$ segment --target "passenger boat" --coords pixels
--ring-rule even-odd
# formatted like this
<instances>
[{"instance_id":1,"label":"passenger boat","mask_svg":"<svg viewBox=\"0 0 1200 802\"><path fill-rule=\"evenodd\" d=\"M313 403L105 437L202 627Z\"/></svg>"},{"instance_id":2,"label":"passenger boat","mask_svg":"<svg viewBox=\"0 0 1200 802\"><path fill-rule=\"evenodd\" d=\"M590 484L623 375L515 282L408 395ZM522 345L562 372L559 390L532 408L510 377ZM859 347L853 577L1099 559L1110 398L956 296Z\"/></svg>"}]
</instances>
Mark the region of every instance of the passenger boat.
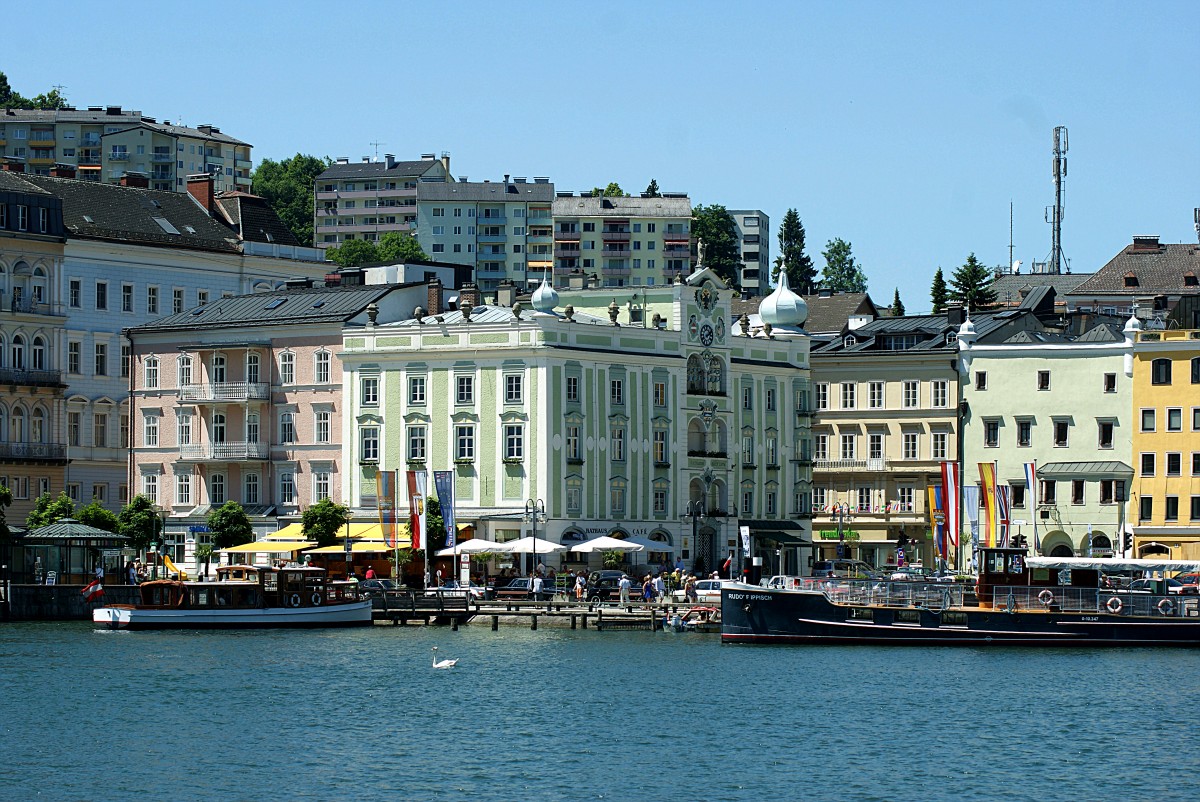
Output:
<instances>
[{"instance_id":1,"label":"passenger boat","mask_svg":"<svg viewBox=\"0 0 1200 802\"><path fill-rule=\"evenodd\" d=\"M279 568L238 565L218 567L216 581L159 580L142 583L139 587L141 603L133 605L116 604L94 609L93 622L113 629L216 628L254 627L318 627L368 625L372 623L372 601L359 599L356 581L329 581L324 569L293 564Z\"/></svg>"},{"instance_id":2,"label":"passenger boat","mask_svg":"<svg viewBox=\"0 0 1200 802\"><path fill-rule=\"evenodd\" d=\"M981 550L981 571L976 584L836 579L809 579L798 589L778 589L739 584L722 588L722 643L833 643L1049 646L1200 646L1200 596L1133 590L1127 580L1151 572L1167 573L1200 570L1200 562L1030 557L1020 548L990 548ZM1157 583L1156 591L1165 591L1165 581Z\"/></svg>"}]
</instances>

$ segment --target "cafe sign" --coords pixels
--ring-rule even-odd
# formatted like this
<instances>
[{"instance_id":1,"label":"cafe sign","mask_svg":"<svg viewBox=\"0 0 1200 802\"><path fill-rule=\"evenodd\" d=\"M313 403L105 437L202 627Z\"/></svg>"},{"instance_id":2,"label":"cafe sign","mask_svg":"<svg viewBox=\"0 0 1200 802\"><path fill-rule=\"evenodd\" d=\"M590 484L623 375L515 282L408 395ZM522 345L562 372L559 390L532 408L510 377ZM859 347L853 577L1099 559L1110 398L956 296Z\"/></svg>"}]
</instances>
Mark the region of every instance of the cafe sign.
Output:
<instances>
[{"instance_id":1,"label":"cafe sign","mask_svg":"<svg viewBox=\"0 0 1200 802\"><path fill-rule=\"evenodd\" d=\"M823 540L837 540L839 536L838 530L819 530L819 537ZM847 540L859 540L860 536L858 532L854 530L842 530L841 535Z\"/></svg>"}]
</instances>

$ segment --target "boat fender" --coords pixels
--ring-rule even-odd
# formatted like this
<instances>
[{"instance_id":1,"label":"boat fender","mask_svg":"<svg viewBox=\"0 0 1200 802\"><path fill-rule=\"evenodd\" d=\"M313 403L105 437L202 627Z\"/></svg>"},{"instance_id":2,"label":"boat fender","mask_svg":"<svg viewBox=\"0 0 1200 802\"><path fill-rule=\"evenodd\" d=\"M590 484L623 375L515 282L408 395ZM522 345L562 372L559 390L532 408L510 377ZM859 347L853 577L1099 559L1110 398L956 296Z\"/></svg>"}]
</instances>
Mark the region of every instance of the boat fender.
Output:
<instances>
[{"instance_id":1,"label":"boat fender","mask_svg":"<svg viewBox=\"0 0 1200 802\"><path fill-rule=\"evenodd\" d=\"M1017 602L1014 594L1010 592L1006 599L1004 611L1011 614L1016 612L1018 608Z\"/></svg>"},{"instance_id":2,"label":"boat fender","mask_svg":"<svg viewBox=\"0 0 1200 802\"><path fill-rule=\"evenodd\" d=\"M1175 604L1170 598L1163 598L1157 603L1157 608L1162 615L1167 616L1173 615L1175 611Z\"/></svg>"},{"instance_id":3,"label":"boat fender","mask_svg":"<svg viewBox=\"0 0 1200 802\"><path fill-rule=\"evenodd\" d=\"M322 595L318 592L314 592L311 597L311 602L313 606L320 606L322 602Z\"/></svg>"},{"instance_id":4,"label":"boat fender","mask_svg":"<svg viewBox=\"0 0 1200 802\"><path fill-rule=\"evenodd\" d=\"M1106 605L1107 610L1111 613L1116 614L1120 613L1123 608L1123 602L1118 596L1112 596L1107 600Z\"/></svg>"},{"instance_id":5,"label":"boat fender","mask_svg":"<svg viewBox=\"0 0 1200 802\"><path fill-rule=\"evenodd\" d=\"M289 599L289 605L292 607L299 607L301 604L301 599L298 593L293 593Z\"/></svg>"},{"instance_id":6,"label":"boat fender","mask_svg":"<svg viewBox=\"0 0 1200 802\"><path fill-rule=\"evenodd\" d=\"M1049 607L1055 598L1053 592L1048 589L1045 589L1039 593L1038 600L1045 606Z\"/></svg>"}]
</instances>

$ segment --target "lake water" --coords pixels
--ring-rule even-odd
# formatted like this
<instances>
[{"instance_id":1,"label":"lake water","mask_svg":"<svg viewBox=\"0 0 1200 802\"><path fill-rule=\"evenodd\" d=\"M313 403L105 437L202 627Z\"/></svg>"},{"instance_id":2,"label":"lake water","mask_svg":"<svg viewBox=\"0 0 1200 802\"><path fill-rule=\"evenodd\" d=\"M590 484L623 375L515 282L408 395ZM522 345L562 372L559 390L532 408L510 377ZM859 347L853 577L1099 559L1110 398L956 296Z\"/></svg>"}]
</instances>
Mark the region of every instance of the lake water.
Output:
<instances>
[{"instance_id":1,"label":"lake water","mask_svg":"<svg viewBox=\"0 0 1200 802\"><path fill-rule=\"evenodd\" d=\"M0 625L0 799L231 799L594 800L921 799L1194 799L1200 791L1194 712L1200 708L1200 652L721 646L713 636L511 627L493 633L485 623L459 629L380 626L359 630L119 633L73 623ZM454 670L431 670L433 645L442 656L461 660Z\"/></svg>"}]
</instances>

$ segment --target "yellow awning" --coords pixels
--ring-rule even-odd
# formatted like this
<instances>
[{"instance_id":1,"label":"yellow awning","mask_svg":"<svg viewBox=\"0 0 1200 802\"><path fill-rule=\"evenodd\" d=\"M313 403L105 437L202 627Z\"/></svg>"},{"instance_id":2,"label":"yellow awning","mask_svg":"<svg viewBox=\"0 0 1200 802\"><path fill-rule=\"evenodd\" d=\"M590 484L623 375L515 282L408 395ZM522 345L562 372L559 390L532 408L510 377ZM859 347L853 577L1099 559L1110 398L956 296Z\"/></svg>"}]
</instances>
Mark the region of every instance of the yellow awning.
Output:
<instances>
[{"instance_id":1,"label":"yellow awning","mask_svg":"<svg viewBox=\"0 0 1200 802\"><path fill-rule=\"evenodd\" d=\"M349 524L350 535L351 539L366 539L383 540L383 533L380 524L361 522ZM296 521L265 537L269 541L296 541L304 539L303 524ZM346 534L346 526L341 526L338 531L338 538L344 538Z\"/></svg>"},{"instance_id":2,"label":"yellow awning","mask_svg":"<svg viewBox=\"0 0 1200 802\"><path fill-rule=\"evenodd\" d=\"M288 553L301 550L316 545L315 541L266 539L219 550L222 553Z\"/></svg>"},{"instance_id":3,"label":"yellow awning","mask_svg":"<svg viewBox=\"0 0 1200 802\"><path fill-rule=\"evenodd\" d=\"M357 540L352 542L351 550L353 554L374 553L382 553L392 551L392 548L382 541ZM330 555L345 554L344 544L329 546L306 550L304 554L325 554ZM405 548L410 547L410 542L406 539L400 541L400 547Z\"/></svg>"}]
</instances>

